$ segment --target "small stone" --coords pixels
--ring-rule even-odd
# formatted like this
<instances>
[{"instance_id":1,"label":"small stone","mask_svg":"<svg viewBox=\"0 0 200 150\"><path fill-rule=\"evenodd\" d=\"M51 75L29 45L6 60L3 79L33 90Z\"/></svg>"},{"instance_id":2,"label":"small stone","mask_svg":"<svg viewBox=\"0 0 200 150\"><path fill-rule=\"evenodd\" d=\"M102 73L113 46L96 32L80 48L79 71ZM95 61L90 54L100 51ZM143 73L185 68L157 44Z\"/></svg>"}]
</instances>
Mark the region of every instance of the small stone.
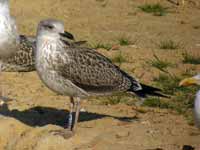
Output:
<instances>
[{"instance_id":1,"label":"small stone","mask_svg":"<svg viewBox=\"0 0 200 150\"><path fill-rule=\"evenodd\" d=\"M116 138L120 138L127 137L130 135L130 132L122 131L120 133L119 131L116 135Z\"/></svg>"},{"instance_id":2,"label":"small stone","mask_svg":"<svg viewBox=\"0 0 200 150\"><path fill-rule=\"evenodd\" d=\"M111 49L112 50L119 50L120 49L120 45L113 45Z\"/></svg>"},{"instance_id":3,"label":"small stone","mask_svg":"<svg viewBox=\"0 0 200 150\"><path fill-rule=\"evenodd\" d=\"M2 106L6 103L4 101L0 100L0 106Z\"/></svg>"},{"instance_id":4,"label":"small stone","mask_svg":"<svg viewBox=\"0 0 200 150\"><path fill-rule=\"evenodd\" d=\"M80 112L86 112L86 109L82 108L81 107Z\"/></svg>"}]
</instances>

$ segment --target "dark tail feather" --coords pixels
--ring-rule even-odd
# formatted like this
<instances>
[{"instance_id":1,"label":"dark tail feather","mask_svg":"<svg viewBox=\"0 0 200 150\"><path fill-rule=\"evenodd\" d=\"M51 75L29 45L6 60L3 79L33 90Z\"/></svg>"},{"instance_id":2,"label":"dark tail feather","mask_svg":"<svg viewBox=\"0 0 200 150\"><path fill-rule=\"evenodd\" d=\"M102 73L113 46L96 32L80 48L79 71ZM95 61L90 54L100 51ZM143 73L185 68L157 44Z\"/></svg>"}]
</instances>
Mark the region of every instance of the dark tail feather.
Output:
<instances>
[{"instance_id":1,"label":"dark tail feather","mask_svg":"<svg viewBox=\"0 0 200 150\"><path fill-rule=\"evenodd\" d=\"M151 96L156 96L160 97L169 98L169 96L163 94L161 89L160 89L146 85L142 84L141 83L142 89L137 91L132 91L135 93L140 97L143 97L144 98L148 96L148 95Z\"/></svg>"},{"instance_id":2,"label":"dark tail feather","mask_svg":"<svg viewBox=\"0 0 200 150\"><path fill-rule=\"evenodd\" d=\"M88 42L86 41L77 41L72 44L74 44L78 46L82 45Z\"/></svg>"}]
</instances>

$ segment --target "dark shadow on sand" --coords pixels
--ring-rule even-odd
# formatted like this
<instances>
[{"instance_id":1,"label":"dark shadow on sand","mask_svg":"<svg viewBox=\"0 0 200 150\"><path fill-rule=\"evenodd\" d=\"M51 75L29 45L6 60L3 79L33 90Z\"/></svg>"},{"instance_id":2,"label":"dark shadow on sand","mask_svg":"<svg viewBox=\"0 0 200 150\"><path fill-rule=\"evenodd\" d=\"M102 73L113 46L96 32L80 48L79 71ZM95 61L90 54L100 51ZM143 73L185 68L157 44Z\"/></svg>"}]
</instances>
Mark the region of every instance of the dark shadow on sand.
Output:
<instances>
[{"instance_id":1,"label":"dark shadow on sand","mask_svg":"<svg viewBox=\"0 0 200 150\"><path fill-rule=\"evenodd\" d=\"M61 110L55 108L45 107L39 107L41 106L31 108L23 111L15 110L9 110L7 104L4 104L4 105L0 107L0 114L5 116L12 117L30 126L44 126L49 124L58 125L63 127L66 126L68 120L68 116L69 112L65 110L61 109ZM101 114L95 113L86 112L82 112L80 113L79 122L94 120L99 119L106 117L111 117L118 120L127 122L131 122L136 120L139 118L135 117L119 117Z\"/></svg>"}]
</instances>

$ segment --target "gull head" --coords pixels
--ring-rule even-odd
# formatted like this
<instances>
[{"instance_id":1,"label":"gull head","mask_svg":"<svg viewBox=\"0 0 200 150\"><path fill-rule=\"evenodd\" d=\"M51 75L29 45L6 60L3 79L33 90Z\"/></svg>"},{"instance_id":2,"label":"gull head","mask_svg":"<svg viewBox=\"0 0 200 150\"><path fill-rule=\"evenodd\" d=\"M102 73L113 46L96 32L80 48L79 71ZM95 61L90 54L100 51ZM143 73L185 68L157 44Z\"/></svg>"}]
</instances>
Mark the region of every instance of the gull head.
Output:
<instances>
[{"instance_id":1,"label":"gull head","mask_svg":"<svg viewBox=\"0 0 200 150\"><path fill-rule=\"evenodd\" d=\"M64 33L64 26L63 22L57 20L51 19L46 19L48 20L43 20L39 23L37 31L38 36L39 35L47 36L51 36L55 37L59 36L59 33Z\"/></svg>"},{"instance_id":2,"label":"gull head","mask_svg":"<svg viewBox=\"0 0 200 150\"><path fill-rule=\"evenodd\" d=\"M186 78L180 81L179 86L185 86L196 85L200 85L200 74L197 75L189 78Z\"/></svg>"},{"instance_id":3,"label":"gull head","mask_svg":"<svg viewBox=\"0 0 200 150\"><path fill-rule=\"evenodd\" d=\"M64 37L71 39L74 39L73 35L69 33L64 30L64 23L58 20L52 19L46 19L48 20L44 20L40 21L39 26L38 24L37 35L40 36L45 36L57 38Z\"/></svg>"}]
</instances>

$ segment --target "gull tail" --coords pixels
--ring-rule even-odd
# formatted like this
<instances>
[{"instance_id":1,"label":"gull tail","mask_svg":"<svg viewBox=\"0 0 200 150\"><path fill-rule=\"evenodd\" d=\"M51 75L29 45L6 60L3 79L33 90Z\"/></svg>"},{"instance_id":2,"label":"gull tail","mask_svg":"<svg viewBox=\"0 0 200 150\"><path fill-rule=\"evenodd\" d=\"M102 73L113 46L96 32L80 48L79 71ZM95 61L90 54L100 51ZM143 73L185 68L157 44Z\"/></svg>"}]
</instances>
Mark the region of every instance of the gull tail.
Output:
<instances>
[{"instance_id":1,"label":"gull tail","mask_svg":"<svg viewBox=\"0 0 200 150\"><path fill-rule=\"evenodd\" d=\"M135 91L131 91L137 94L136 95L140 96L138 97L146 98L148 96L154 96L166 98L169 98L169 96L168 96L164 94L163 94L161 89L146 85L142 84L140 84L142 88L141 90Z\"/></svg>"}]
</instances>

